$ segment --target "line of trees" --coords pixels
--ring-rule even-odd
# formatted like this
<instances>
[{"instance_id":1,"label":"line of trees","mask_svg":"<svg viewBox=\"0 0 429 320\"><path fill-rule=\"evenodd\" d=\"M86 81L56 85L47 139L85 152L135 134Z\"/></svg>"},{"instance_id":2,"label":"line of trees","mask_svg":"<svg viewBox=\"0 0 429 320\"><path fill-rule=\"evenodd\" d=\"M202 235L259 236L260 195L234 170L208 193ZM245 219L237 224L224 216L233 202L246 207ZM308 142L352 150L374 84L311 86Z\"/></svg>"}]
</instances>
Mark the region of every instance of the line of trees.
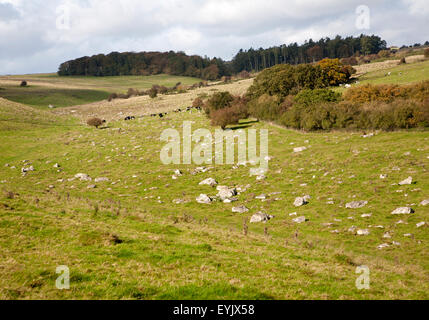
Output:
<instances>
[{"instance_id":1,"label":"line of trees","mask_svg":"<svg viewBox=\"0 0 429 320\"><path fill-rule=\"evenodd\" d=\"M152 75L161 73L182 76L196 77L208 80L214 80L224 76L230 76L228 68L223 60L218 58L211 59L195 55L189 56L182 52L171 52L142 52L138 53L130 52L121 53L117 52L113 52L107 55L101 54L90 57L87 56L65 62L60 65L58 73L61 76L79 75L80 76L110 76L133 75Z\"/></svg>"},{"instance_id":2,"label":"line of trees","mask_svg":"<svg viewBox=\"0 0 429 320\"><path fill-rule=\"evenodd\" d=\"M382 50L386 50L386 42L376 35L368 36L363 34L358 37L349 37L343 38L338 35L333 39L327 38L323 38L316 42L311 39L302 45L295 43L287 45L276 46L266 49L261 48L257 50L252 48L246 51L240 50L232 61L231 70L234 74L243 70L260 72L260 71L278 64L290 64L294 65L306 63L312 63L327 58L345 58L358 55L364 55L375 54Z\"/></svg>"},{"instance_id":3,"label":"line of trees","mask_svg":"<svg viewBox=\"0 0 429 320\"><path fill-rule=\"evenodd\" d=\"M60 64L58 74L62 76L74 75L87 76L151 75L164 73L173 75L197 77L207 80L213 80L239 73L243 71L258 72L279 64L289 64L294 65L319 61L325 58L346 58L354 56L376 54L380 51L386 49L386 42L376 35L368 36L363 34L357 37L345 37L337 36L333 39L323 38L316 42L311 39L300 46L296 43L255 50L252 48L246 51L241 49L231 61L226 62L219 58L212 59L195 55L189 56L182 52L126 52L122 53L114 52L107 55L101 54L90 57L83 57Z\"/></svg>"}]
</instances>

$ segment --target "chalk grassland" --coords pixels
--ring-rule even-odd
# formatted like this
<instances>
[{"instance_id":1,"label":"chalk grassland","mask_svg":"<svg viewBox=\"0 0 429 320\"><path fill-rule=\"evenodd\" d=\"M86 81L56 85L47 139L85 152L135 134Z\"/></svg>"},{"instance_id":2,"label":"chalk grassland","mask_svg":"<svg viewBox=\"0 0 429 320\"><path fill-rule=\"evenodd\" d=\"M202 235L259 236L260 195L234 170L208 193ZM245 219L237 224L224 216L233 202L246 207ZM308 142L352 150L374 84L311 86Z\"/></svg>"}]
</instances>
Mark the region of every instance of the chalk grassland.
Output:
<instances>
[{"instance_id":1,"label":"chalk grassland","mask_svg":"<svg viewBox=\"0 0 429 320\"><path fill-rule=\"evenodd\" d=\"M85 104L106 99L110 93L124 93L130 88L142 90L150 88L155 84L172 87L179 82L185 85L191 85L202 80L195 78L165 75L145 76L100 77L60 77L54 74L37 74L35 75L13 76L0 76L0 97L21 103L47 109L50 104L56 107L61 107ZM20 83L25 80L28 84L28 87L19 87Z\"/></svg>"},{"instance_id":2,"label":"chalk grassland","mask_svg":"<svg viewBox=\"0 0 429 320\"><path fill-rule=\"evenodd\" d=\"M129 113L144 114L150 110L173 109L189 103L194 95L202 95L219 90L242 92L251 82L236 83L196 90L182 95L162 96L152 101L138 98L54 110L57 114L0 99L0 298L5 299L401 299L429 299L429 259L428 240L429 207L419 204L429 197L429 131L378 132L374 137L362 138L362 132L330 132L306 133L249 121L241 122L241 128L269 129L270 169L265 180L259 181L249 175L249 167L237 168L213 164L207 173L191 174L197 165L163 165L159 153L164 143L158 139L164 129L175 128L180 132L184 120L194 121L193 128L211 128L205 116L199 113L171 113L164 119L145 117L127 122L118 120ZM209 205L198 204L194 199L202 193L214 196L218 192L213 188L198 184L208 177L216 178L219 184L246 189L232 205L216 202ZM59 290L55 288L56 268L61 265L70 267L70 290ZM370 270L370 290L357 290L356 285L356 266L367 265ZM109 118L108 126L99 130L82 125L87 116L95 114ZM249 218L260 210L276 217L265 224L249 224ZM77 172L89 174L92 178L107 177L107 182L71 180ZM409 205L416 211L412 215L392 216L392 210ZM345 203L365 199L369 204L362 209L345 209ZM297 208L293 205L295 197L311 195L308 205ZM29 160L35 169L22 177L23 160ZM352 227L369 230L369 236L358 236L348 230ZM232 213L232 206L245 205L250 212L242 214ZM293 212L308 219L304 224L295 224ZM415 184L403 186L396 185L410 175ZM181 169L184 175L173 181L172 176L175 169ZM307 146L306 152L294 153L293 148ZM390 244L386 249L376 249L382 243ZM266 201L254 199L266 193ZM405 65L411 69L423 63ZM172 203L176 199L184 200L183 204ZM424 221L426 225L418 228L417 224ZM244 234L244 221L249 231ZM137 106L134 99L142 99ZM388 232L392 238L383 238ZM98 187L88 189L93 183Z\"/></svg>"},{"instance_id":3,"label":"chalk grassland","mask_svg":"<svg viewBox=\"0 0 429 320\"><path fill-rule=\"evenodd\" d=\"M206 97L217 91L227 90L235 95L240 95L244 94L252 83L254 79L247 79L227 84L223 84L190 90L186 93L170 95L161 95L153 99L148 96L132 97L128 99L116 99L110 102L105 101L101 101L79 106L63 108L54 110L55 114L66 115L73 115L85 120L93 116L97 116L107 120L118 120L130 115L137 116L149 115L150 114L170 111L191 106L195 98L200 97Z\"/></svg>"},{"instance_id":4,"label":"chalk grassland","mask_svg":"<svg viewBox=\"0 0 429 320\"><path fill-rule=\"evenodd\" d=\"M112 122L107 129L97 130L71 122L61 126L47 125L37 128L20 123L12 130L2 128L0 150L0 297L4 299L72 298L155 299L420 299L429 299L429 259L427 227L417 228L416 223L429 220L428 208L417 205L429 195L429 132L407 132L381 133L369 139L361 138L359 133L304 133L253 123L242 123L243 127L268 128L270 133L270 170L264 182L249 176L249 168L215 165L208 173L190 174L197 165L181 166L163 165L158 158L162 144L159 140L162 129L176 127L179 131L183 120L194 120L194 128L209 127L203 114L173 114L164 119L143 118L133 122ZM216 195L216 190L198 183L211 176L221 184L231 186L250 186L234 204L215 203L206 205L196 203L195 198L201 193ZM363 292L355 288L356 266L367 265L371 272L371 289ZM71 289L63 291L55 289L56 268L65 264L71 269ZM97 189L86 189L95 182L67 181L80 171L94 177L108 177L110 182L97 183ZM266 224L248 224L249 217L260 209L276 217ZM391 210L410 204L417 212L409 216L391 216ZM345 209L345 204L354 200L366 200L370 203L363 209ZM294 208L294 198L307 194L312 197L308 206ZM22 160L30 160L35 170L23 178L21 174ZM352 225L370 230L370 236L357 236L347 231ZM289 214L295 212L310 220L302 225L295 224ZM417 184L401 187L394 184L412 175ZM232 206L246 205L251 211L245 214L231 213ZM401 245L379 250L377 245L398 241ZM308 146L308 150L299 154L293 154L293 147ZM172 176L174 169L181 169L184 175L173 181ZM243 235L243 221L249 225L248 236ZM267 194L267 201L256 200L255 195ZM173 199L183 199L186 204L174 204ZM385 232L392 234L392 239L382 239ZM379 174L388 174L388 179L380 180ZM365 213L373 213L370 218L361 218ZM52 166L59 162L62 172ZM401 218L405 224L396 224Z\"/></svg>"}]
</instances>

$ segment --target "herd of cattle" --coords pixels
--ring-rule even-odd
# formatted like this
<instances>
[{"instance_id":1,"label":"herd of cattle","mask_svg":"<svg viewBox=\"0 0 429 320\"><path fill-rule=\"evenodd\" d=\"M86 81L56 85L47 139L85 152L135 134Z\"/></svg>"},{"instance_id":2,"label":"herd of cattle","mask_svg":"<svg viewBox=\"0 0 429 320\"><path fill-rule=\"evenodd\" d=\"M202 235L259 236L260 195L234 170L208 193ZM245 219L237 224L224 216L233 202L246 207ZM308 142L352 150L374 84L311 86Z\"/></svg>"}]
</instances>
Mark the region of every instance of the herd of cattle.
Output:
<instances>
[{"instance_id":1,"label":"herd of cattle","mask_svg":"<svg viewBox=\"0 0 429 320\"><path fill-rule=\"evenodd\" d=\"M191 106L184 109L178 109L174 110L174 113L187 112L189 112L193 110L201 111L203 109L200 107L193 107ZM156 117L163 118L168 115L168 112L163 112L165 113L158 113L149 115L152 117ZM129 121L134 120L137 118L134 116L128 116L124 118L125 121ZM142 117L144 117L143 115Z\"/></svg>"}]
</instances>

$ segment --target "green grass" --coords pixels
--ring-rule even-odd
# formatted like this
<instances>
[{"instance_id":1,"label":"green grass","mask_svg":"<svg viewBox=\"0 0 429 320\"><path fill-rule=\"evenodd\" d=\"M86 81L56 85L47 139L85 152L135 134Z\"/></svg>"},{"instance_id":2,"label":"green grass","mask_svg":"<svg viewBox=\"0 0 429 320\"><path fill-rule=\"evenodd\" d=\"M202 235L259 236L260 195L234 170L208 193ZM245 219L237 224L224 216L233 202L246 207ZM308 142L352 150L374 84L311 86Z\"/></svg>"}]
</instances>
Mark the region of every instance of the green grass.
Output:
<instances>
[{"instance_id":1,"label":"green grass","mask_svg":"<svg viewBox=\"0 0 429 320\"><path fill-rule=\"evenodd\" d=\"M398 66L394 68L383 70L376 71L368 73L359 78L362 84L404 84L422 81L423 80L429 79L429 60L425 61L411 64L406 64ZM392 72L390 76L387 75L388 72Z\"/></svg>"},{"instance_id":2,"label":"green grass","mask_svg":"<svg viewBox=\"0 0 429 320\"><path fill-rule=\"evenodd\" d=\"M197 165L163 165L159 159L160 143L158 139L163 129L180 126L184 120L194 120L193 128L210 127L202 114L173 114L164 119L143 118L133 122L112 122L107 129L98 130L64 119L61 126L54 122L36 128L29 122L34 116L24 118L13 130L1 129L0 164L0 299L15 299L295 299L429 299L427 228L416 229L416 222L428 221L429 209L415 205L429 196L429 175L426 169L429 163L429 134L426 130L381 133L370 139L363 139L356 132L304 133L256 123L248 124L257 129L266 128L270 130L270 154L273 158L267 180L257 181L244 166L234 171L230 166L216 165L210 172L194 175L190 173ZM249 190L240 195L238 203L203 205L194 200L200 193L217 194L213 188L197 185L209 176L217 179L220 184L234 186L252 185ZM68 265L71 271L71 290L62 291L55 289L55 270L58 265ZM260 210L276 215L268 224L250 224L248 236L242 235L243 220ZM355 270L357 265L367 265L371 271L371 290L357 291ZM111 182L97 183L97 189L87 189L89 182L67 181L81 171L94 177L109 177ZM412 203L417 213L403 217L392 217L392 209ZM358 210L345 209L344 204L355 199L369 200L369 206ZM346 232L351 225L372 230L369 236L359 237ZM293 207L294 198L305 194L313 196L307 207ZM22 178L20 171L24 159L30 160L36 170ZM300 226L292 222L291 211L305 216L310 220ZM232 214L231 207L244 203L251 211L247 214ZM415 186L392 186L410 175L416 179ZM402 245L378 251L377 245L394 240ZM254 195L282 192L269 197L269 201L254 200ZM311 146L303 154L293 154L293 146ZM176 167L185 174L177 180L170 179ZM185 205L176 205L171 202L179 197L188 201ZM387 230L394 236L390 241L381 238ZM110 235L117 235L123 241L115 245ZM370 211L374 215L367 220L359 216ZM12 200L5 196L8 191L17 194ZM388 174L388 180L379 180L380 173ZM332 228L321 226L328 222L336 223ZM334 198L335 205L327 205L328 198ZM409 224L395 225L400 218ZM59 162L62 173L52 166ZM121 135L113 129L122 127ZM383 225L383 230L370 226ZM338 234L330 233L334 229L340 230ZM403 237L412 232L413 238ZM4 119L11 116L2 112ZM6 163L17 168L4 167ZM265 226L269 235L264 235Z\"/></svg>"},{"instance_id":3,"label":"green grass","mask_svg":"<svg viewBox=\"0 0 429 320\"><path fill-rule=\"evenodd\" d=\"M16 102L32 106L39 107L43 109L48 109L49 105L52 105L56 107L64 107L89 103L103 100L108 98L109 94L108 92L97 90L73 89L66 89L52 88L41 86L30 86L26 87L14 86L3 86L0 90L0 97Z\"/></svg>"},{"instance_id":4,"label":"green grass","mask_svg":"<svg viewBox=\"0 0 429 320\"><path fill-rule=\"evenodd\" d=\"M429 131L378 132L373 138L362 139L361 132L323 132L307 133L249 121L241 123L243 127L269 130L270 169L266 180L258 181L249 175L249 168L215 165L208 173L190 174L198 165L163 165L158 156L163 145L158 138L166 128L180 129L184 120L193 121L193 129L212 128L203 114L171 114L162 120L148 117L129 122L121 121L107 124L107 128L95 129L81 124L74 118L59 117L45 111L0 100L0 299L429 299L429 272L428 227L417 228L416 224L422 221L429 222L429 207L418 206L421 201L429 198ZM199 204L194 200L201 192L213 196L218 192L209 186L199 186L199 182L210 177L215 178L221 185L251 187L238 196L238 202L231 204L216 202L210 205ZM67 265L71 270L70 290L56 290L56 266ZM371 279L370 290L358 290L355 286L356 266L369 266ZM96 189L88 189L89 182L70 180L77 173L88 173L92 178L108 177L111 181L98 183ZM266 224L248 224L250 216L261 210L276 217ZM428 76L418 76L418 68L426 70L426 63L406 66L410 81ZM410 205L417 211L410 216L391 216L391 210ZM354 200L368 200L367 207L355 210L345 209L345 204ZM294 198L311 194L310 204L299 208L293 206ZM371 230L369 236L356 236L347 231L352 226ZM23 160L29 160L36 170L22 177ZM242 204L249 208L251 212L243 214L232 213L232 207ZM295 212L309 220L297 226L289 214ZM396 184L411 175L416 183L407 187ZM399 241L401 245L378 250L377 245ZM293 147L307 146L308 150L295 155ZM184 175L173 181L174 169L181 169ZM255 200L255 195L268 194L268 201ZM178 205L173 203L173 199L183 199L188 203ZM244 220L249 226L247 237L243 233ZM387 77L369 75L374 82ZM361 218L363 213L372 213L371 218ZM391 239L382 238L386 231L392 235ZM61 171L54 167L55 162L61 164ZM380 179L380 174L388 174L386 179Z\"/></svg>"},{"instance_id":5,"label":"green grass","mask_svg":"<svg viewBox=\"0 0 429 320\"><path fill-rule=\"evenodd\" d=\"M151 88L155 84L173 87L179 82L185 85L191 85L202 80L197 78L166 75L165 74L149 76L125 76L105 77L79 76L61 77L55 74L34 74L32 75L6 76L0 77L0 96L9 100L46 109L50 104L56 107L64 107L84 104L103 100L108 98L110 93L124 93L130 88L142 90ZM3 85L1 80L16 81L16 85L9 83ZM24 80L28 82L28 87L20 87L20 82Z\"/></svg>"}]
</instances>

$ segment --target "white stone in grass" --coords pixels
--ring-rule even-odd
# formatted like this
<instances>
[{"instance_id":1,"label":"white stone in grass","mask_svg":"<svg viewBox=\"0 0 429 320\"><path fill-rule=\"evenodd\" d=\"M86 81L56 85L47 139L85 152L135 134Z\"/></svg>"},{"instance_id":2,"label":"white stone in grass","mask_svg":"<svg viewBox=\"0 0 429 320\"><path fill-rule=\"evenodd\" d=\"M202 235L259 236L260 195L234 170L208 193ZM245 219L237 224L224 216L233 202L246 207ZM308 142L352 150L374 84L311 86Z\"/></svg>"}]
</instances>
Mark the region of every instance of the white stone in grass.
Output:
<instances>
[{"instance_id":1,"label":"white stone in grass","mask_svg":"<svg viewBox=\"0 0 429 320\"><path fill-rule=\"evenodd\" d=\"M210 204L212 201L212 199L205 194L200 194L200 196L196 198L196 201L201 204Z\"/></svg>"},{"instance_id":2,"label":"white stone in grass","mask_svg":"<svg viewBox=\"0 0 429 320\"><path fill-rule=\"evenodd\" d=\"M421 206L425 206L429 205L429 199L425 199L427 200L423 200L420 204Z\"/></svg>"},{"instance_id":3,"label":"white stone in grass","mask_svg":"<svg viewBox=\"0 0 429 320\"><path fill-rule=\"evenodd\" d=\"M230 188L226 186L218 186L217 188L218 192L217 196L223 201L227 199L231 199L233 197L237 195L237 190L234 188Z\"/></svg>"},{"instance_id":4,"label":"white stone in grass","mask_svg":"<svg viewBox=\"0 0 429 320\"><path fill-rule=\"evenodd\" d=\"M367 229L360 229L358 230L357 231L357 235L365 236L370 234L370 231Z\"/></svg>"},{"instance_id":5,"label":"white stone in grass","mask_svg":"<svg viewBox=\"0 0 429 320\"><path fill-rule=\"evenodd\" d=\"M305 216L300 216L302 217L299 217L295 219L293 219L293 223L294 222L298 224L300 224L306 222L306 220Z\"/></svg>"},{"instance_id":6,"label":"white stone in grass","mask_svg":"<svg viewBox=\"0 0 429 320\"><path fill-rule=\"evenodd\" d=\"M209 178L199 183L199 185L208 185L212 187L216 186L218 184L216 180L212 178Z\"/></svg>"},{"instance_id":7,"label":"white stone in grass","mask_svg":"<svg viewBox=\"0 0 429 320\"><path fill-rule=\"evenodd\" d=\"M389 247L390 245L386 243L380 245L376 248L380 249L383 249Z\"/></svg>"},{"instance_id":8,"label":"white stone in grass","mask_svg":"<svg viewBox=\"0 0 429 320\"><path fill-rule=\"evenodd\" d=\"M354 201L350 203L348 203L346 204L346 208L352 209L356 209L365 207L368 203L368 201Z\"/></svg>"},{"instance_id":9,"label":"white stone in grass","mask_svg":"<svg viewBox=\"0 0 429 320\"><path fill-rule=\"evenodd\" d=\"M386 232L383 236L383 238L388 239L392 238L391 237L390 233L388 232Z\"/></svg>"},{"instance_id":10,"label":"white stone in grass","mask_svg":"<svg viewBox=\"0 0 429 320\"><path fill-rule=\"evenodd\" d=\"M362 214L361 217L363 218L367 218L372 217L372 213L368 213L370 214Z\"/></svg>"},{"instance_id":11,"label":"white stone in grass","mask_svg":"<svg viewBox=\"0 0 429 320\"><path fill-rule=\"evenodd\" d=\"M304 151L307 150L307 147L297 147L299 148L294 148L294 153L299 153Z\"/></svg>"},{"instance_id":12,"label":"white stone in grass","mask_svg":"<svg viewBox=\"0 0 429 320\"><path fill-rule=\"evenodd\" d=\"M262 212L258 212L251 217L250 222L251 223L257 223L261 222L265 223L270 220L274 218L274 216L270 215L267 214Z\"/></svg>"},{"instance_id":13,"label":"white stone in grass","mask_svg":"<svg viewBox=\"0 0 429 320\"><path fill-rule=\"evenodd\" d=\"M408 207L400 207L402 208L398 208L393 211L392 210L392 215L410 214L414 213L414 210L412 208Z\"/></svg>"},{"instance_id":14,"label":"white stone in grass","mask_svg":"<svg viewBox=\"0 0 429 320\"><path fill-rule=\"evenodd\" d=\"M418 228L422 227L426 225L426 222L421 222L416 224L417 228Z\"/></svg>"},{"instance_id":15,"label":"white stone in grass","mask_svg":"<svg viewBox=\"0 0 429 320\"><path fill-rule=\"evenodd\" d=\"M79 173L75 175L76 180L77 179L80 179L82 181L90 181L93 179L88 175L83 173Z\"/></svg>"},{"instance_id":16,"label":"white stone in grass","mask_svg":"<svg viewBox=\"0 0 429 320\"><path fill-rule=\"evenodd\" d=\"M294 206L297 207L303 206L309 203L308 202L308 201L311 197L307 195L308 196L301 197L297 197L294 202Z\"/></svg>"},{"instance_id":17,"label":"white stone in grass","mask_svg":"<svg viewBox=\"0 0 429 320\"><path fill-rule=\"evenodd\" d=\"M109 178L103 177L98 177L97 179L96 177L94 181L97 183L102 182L108 182L109 180Z\"/></svg>"},{"instance_id":18,"label":"white stone in grass","mask_svg":"<svg viewBox=\"0 0 429 320\"><path fill-rule=\"evenodd\" d=\"M412 177L408 177L408 178L400 182L399 181L399 185L411 185L413 181L413 178Z\"/></svg>"},{"instance_id":19,"label":"white stone in grass","mask_svg":"<svg viewBox=\"0 0 429 320\"><path fill-rule=\"evenodd\" d=\"M232 212L237 213L245 213L249 211L249 209L243 205L240 205L242 206L234 207L232 208Z\"/></svg>"}]
</instances>

